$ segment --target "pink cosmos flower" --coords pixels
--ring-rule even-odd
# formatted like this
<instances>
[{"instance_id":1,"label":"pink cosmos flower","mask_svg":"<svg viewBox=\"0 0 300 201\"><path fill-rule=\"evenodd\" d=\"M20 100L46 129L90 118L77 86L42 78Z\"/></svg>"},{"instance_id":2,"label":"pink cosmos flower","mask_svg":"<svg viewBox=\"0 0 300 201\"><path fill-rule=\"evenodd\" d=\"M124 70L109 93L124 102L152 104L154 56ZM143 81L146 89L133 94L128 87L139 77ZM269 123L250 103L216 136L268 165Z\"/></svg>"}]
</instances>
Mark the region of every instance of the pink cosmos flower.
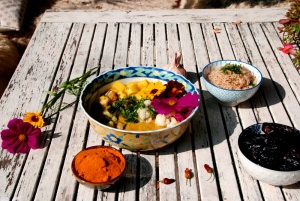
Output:
<instances>
[{"instance_id":1,"label":"pink cosmos flower","mask_svg":"<svg viewBox=\"0 0 300 201\"><path fill-rule=\"evenodd\" d=\"M26 122L24 122L20 119L15 118L11 120L10 120L7 125L8 129L2 130L1 135L2 143L2 147L3 149L7 149L10 153L27 153L32 149L37 149L39 145L39 140L41 133L41 129L39 128L34 128L30 123Z\"/></svg>"},{"instance_id":2,"label":"pink cosmos flower","mask_svg":"<svg viewBox=\"0 0 300 201\"><path fill-rule=\"evenodd\" d=\"M284 44L284 47L279 49L281 50L281 51L286 54L289 54L291 49L293 49L293 45L291 44Z\"/></svg>"},{"instance_id":3,"label":"pink cosmos flower","mask_svg":"<svg viewBox=\"0 0 300 201\"><path fill-rule=\"evenodd\" d=\"M168 115L176 112L176 108L175 107L178 101L176 98L172 97L170 98L156 98L151 101L151 105L155 110L158 114L163 114Z\"/></svg>"},{"instance_id":4,"label":"pink cosmos flower","mask_svg":"<svg viewBox=\"0 0 300 201\"><path fill-rule=\"evenodd\" d=\"M175 118L177 121L181 121L188 117L194 108L198 106L198 95L195 93L193 94L189 92L184 96L178 100L176 107L177 112L175 116Z\"/></svg>"},{"instance_id":5,"label":"pink cosmos flower","mask_svg":"<svg viewBox=\"0 0 300 201\"><path fill-rule=\"evenodd\" d=\"M188 117L192 111L197 105L198 107L198 95L195 93L193 94L189 92L184 96L178 99L171 97L173 98L165 98L159 99L161 98L156 98L151 101L151 105L155 110L158 114L162 114L174 116L177 121L181 121Z\"/></svg>"}]
</instances>

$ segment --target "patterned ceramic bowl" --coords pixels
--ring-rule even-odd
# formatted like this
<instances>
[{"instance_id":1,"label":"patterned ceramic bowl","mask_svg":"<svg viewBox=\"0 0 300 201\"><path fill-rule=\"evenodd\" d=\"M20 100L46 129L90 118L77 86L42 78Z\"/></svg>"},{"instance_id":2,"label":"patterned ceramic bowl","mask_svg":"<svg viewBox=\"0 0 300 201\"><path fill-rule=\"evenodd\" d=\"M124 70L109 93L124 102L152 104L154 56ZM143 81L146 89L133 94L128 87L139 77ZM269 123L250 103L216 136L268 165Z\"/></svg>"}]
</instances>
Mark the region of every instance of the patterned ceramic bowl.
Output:
<instances>
[{"instance_id":1,"label":"patterned ceramic bowl","mask_svg":"<svg viewBox=\"0 0 300 201\"><path fill-rule=\"evenodd\" d=\"M235 106L242 102L246 101L247 100L253 96L256 92L261 84L262 79L262 75L260 71L255 67L252 65L240 61L232 60L218 60L220 61L215 61L205 66L202 72L202 74L204 81L205 86L208 91L217 99L219 103L225 106ZM245 67L252 72L257 79L257 84L253 87L248 89L242 90L235 90L225 89L217 86L213 84L208 81L207 76L210 72L214 70L222 67L228 63L241 65Z\"/></svg>"},{"instance_id":2,"label":"patterned ceramic bowl","mask_svg":"<svg viewBox=\"0 0 300 201\"><path fill-rule=\"evenodd\" d=\"M108 188L115 184L122 176L124 174L126 167L126 159L124 155L118 150L110 146L93 146L84 149L75 155L72 161L71 166L72 173L76 180L83 185L89 188L100 190L103 190ZM88 179L96 179L95 174L102 180L92 181ZM93 165L87 165L92 161L93 161ZM100 173L103 174L100 178ZM82 168L84 165L86 168ZM89 172L90 176L87 176Z\"/></svg>"},{"instance_id":3,"label":"patterned ceramic bowl","mask_svg":"<svg viewBox=\"0 0 300 201\"><path fill-rule=\"evenodd\" d=\"M272 123L262 123L253 125L243 130L238 139L238 157L245 171L254 178L263 182L276 186L284 186L296 183L300 181L300 160L299 155L300 147L299 143L300 139L300 131L284 125Z\"/></svg>"},{"instance_id":4,"label":"patterned ceramic bowl","mask_svg":"<svg viewBox=\"0 0 300 201\"><path fill-rule=\"evenodd\" d=\"M109 89L114 81L119 80L124 83L147 79L152 81L159 80L165 83L171 80L175 80L183 84L187 92L195 93L199 94L197 90L192 83L182 76L160 68L139 66L141 67L132 67L120 68L103 73L94 79L88 84L86 86L82 92L80 99L80 105L84 112L87 116L92 127L100 136L103 139L107 142L118 147L134 151L139 151L154 150L165 146L177 140L186 130L192 117L198 108L198 105L186 119L173 126L158 130L144 131L130 131L113 128L105 125L99 122L92 117L90 112L92 103L102 94Z\"/></svg>"}]
</instances>

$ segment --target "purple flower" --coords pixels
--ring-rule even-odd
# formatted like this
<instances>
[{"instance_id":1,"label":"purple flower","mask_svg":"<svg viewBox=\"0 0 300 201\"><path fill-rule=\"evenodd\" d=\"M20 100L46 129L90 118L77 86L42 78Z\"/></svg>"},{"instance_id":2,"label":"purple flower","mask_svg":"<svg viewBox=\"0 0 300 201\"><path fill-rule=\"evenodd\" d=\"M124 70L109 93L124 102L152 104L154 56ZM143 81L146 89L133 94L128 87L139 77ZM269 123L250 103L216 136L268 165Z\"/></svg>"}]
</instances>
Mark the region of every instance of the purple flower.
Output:
<instances>
[{"instance_id":1,"label":"purple flower","mask_svg":"<svg viewBox=\"0 0 300 201\"><path fill-rule=\"evenodd\" d=\"M167 115L176 112L176 108L175 107L177 103L178 100L176 98L172 97L173 98L156 98L151 101L151 105L155 110L158 114L163 114Z\"/></svg>"},{"instance_id":2,"label":"purple flower","mask_svg":"<svg viewBox=\"0 0 300 201\"><path fill-rule=\"evenodd\" d=\"M20 119L14 118L8 122L7 129L2 130L1 135L2 143L2 147L3 149L7 149L10 153L27 153L32 149L37 149L39 145L39 141L41 133L41 129L39 128L34 128L30 123L26 122L24 122Z\"/></svg>"},{"instance_id":3,"label":"purple flower","mask_svg":"<svg viewBox=\"0 0 300 201\"><path fill-rule=\"evenodd\" d=\"M178 100L176 107L177 112L175 116L175 117L177 121L181 121L188 117L194 108L198 106L198 95L195 93L193 94L189 92L184 96Z\"/></svg>"},{"instance_id":4,"label":"purple flower","mask_svg":"<svg viewBox=\"0 0 300 201\"><path fill-rule=\"evenodd\" d=\"M188 117L194 108L198 106L198 94L195 93L193 94L189 92L182 97L178 99L174 98L156 98L151 101L151 105L155 110L158 114L161 114L174 116L177 121L181 121Z\"/></svg>"}]
</instances>

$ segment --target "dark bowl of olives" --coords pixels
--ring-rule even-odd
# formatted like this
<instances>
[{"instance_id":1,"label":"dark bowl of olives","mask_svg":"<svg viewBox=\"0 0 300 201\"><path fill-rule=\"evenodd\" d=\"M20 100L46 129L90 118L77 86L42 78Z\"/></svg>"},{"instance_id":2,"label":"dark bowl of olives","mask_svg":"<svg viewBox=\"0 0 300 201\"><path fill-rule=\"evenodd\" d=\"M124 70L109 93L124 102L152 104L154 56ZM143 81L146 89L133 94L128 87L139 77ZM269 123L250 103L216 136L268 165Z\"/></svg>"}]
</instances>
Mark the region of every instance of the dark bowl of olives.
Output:
<instances>
[{"instance_id":1,"label":"dark bowl of olives","mask_svg":"<svg viewBox=\"0 0 300 201\"><path fill-rule=\"evenodd\" d=\"M284 186L296 183L300 181L300 131L289 126L275 123L268 123L266 122L252 125L243 130L239 136L238 141L238 157L245 171L255 179L275 186Z\"/></svg>"}]
</instances>

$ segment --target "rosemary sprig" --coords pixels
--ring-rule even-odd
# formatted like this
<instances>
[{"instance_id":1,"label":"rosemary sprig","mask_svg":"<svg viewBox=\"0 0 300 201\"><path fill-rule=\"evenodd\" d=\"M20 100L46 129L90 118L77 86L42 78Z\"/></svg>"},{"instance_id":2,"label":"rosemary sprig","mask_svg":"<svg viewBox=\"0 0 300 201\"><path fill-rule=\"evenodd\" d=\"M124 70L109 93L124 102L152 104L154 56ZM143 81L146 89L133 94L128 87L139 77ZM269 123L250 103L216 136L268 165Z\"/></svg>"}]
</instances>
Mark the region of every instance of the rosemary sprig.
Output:
<instances>
[{"instance_id":1,"label":"rosemary sprig","mask_svg":"<svg viewBox=\"0 0 300 201\"><path fill-rule=\"evenodd\" d=\"M85 73L81 76L68 81L66 81L60 84L57 88L58 88L57 92L48 91L44 91L52 97L48 102L43 105L41 112L44 117L44 113L46 109L49 109L53 111L52 114L48 115L49 116L44 119L47 119L51 117L61 111L71 106L75 103L76 103L76 100L70 103L62 103L64 104L60 109L59 106L55 106L57 101L60 100L65 93L68 93L75 96L75 97L79 97L83 88L86 83L88 77L95 74L97 71L98 67L95 67Z\"/></svg>"}]
</instances>

